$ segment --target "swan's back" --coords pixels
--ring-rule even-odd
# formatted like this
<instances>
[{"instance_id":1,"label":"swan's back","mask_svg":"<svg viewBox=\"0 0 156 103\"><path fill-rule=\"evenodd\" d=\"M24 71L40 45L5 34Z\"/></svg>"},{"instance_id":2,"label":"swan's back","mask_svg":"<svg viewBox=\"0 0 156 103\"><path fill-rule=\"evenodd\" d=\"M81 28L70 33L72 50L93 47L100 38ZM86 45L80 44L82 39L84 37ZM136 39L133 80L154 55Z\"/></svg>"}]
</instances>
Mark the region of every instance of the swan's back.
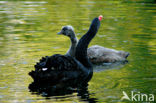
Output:
<instances>
[{"instance_id":1,"label":"swan's back","mask_svg":"<svg viewBox=\"0 0 156 103\"><path fill-rule=\"evenodd\" d=\"M66 84L70 84L70 82L73 82L73 86L74 84L73 80L75 81L75 85L78 84L78 81L83 78L85 81L85 76L86 78L88 74L85 71L85 67L78 62L77 60L70 56L60 55L61 54L56 54L52 56L47 57L49 56L43 57L40 61L40 62L35 65L35 71L31 71L29 74L34 80L34 82L43 83L47 83L55 85L56 84L62 84L60 83Z\"/></svg>"},{"instance_id":2,"label":"swan's back","mask_svg":"<svg viewBox=\"0 0 156 103\"><path fill-rule=\"evenodd\" d=\"M115 49L111 49L96 45L93 46L89 48L88 47L87 54L92 63L96 63L109 62L124 61L125 61L129 54L128 52L113 50Z\"/></svg>"}]
</instances>

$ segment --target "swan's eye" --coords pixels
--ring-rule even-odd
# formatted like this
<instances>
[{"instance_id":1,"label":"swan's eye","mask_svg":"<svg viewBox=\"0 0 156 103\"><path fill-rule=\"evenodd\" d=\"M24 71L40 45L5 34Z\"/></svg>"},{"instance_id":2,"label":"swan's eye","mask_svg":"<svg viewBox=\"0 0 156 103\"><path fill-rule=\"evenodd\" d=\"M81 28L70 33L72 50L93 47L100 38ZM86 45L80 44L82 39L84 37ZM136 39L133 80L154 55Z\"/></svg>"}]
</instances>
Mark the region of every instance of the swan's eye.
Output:
<instances>
[{"instance_id":1,"label":"swan's eye","mask_svg":"<svg viewBox=\"0 0 156 103\"><path fill-rule=\"evenodd\" d=\"M61 30L66 31L67 29L67 27L65 27Z\"/></svg>"}]
</instances>

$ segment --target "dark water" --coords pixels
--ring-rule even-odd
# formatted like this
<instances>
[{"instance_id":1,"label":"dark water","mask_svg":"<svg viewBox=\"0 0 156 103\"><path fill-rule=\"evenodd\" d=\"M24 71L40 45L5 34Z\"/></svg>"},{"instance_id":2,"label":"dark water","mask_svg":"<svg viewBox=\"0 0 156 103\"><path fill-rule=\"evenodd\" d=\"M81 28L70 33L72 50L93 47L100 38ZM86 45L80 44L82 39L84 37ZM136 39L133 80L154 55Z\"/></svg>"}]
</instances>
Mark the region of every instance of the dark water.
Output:
<instances>
[{"instance_id":1,"label":"dark water","mask_svg":"<svg viewBox=\"0 0 156 103\"><path fill-rule=\"evenodd\" d=\"M72 103L81 103L88 102L92 103L96 102L103 103L127 103L131 102L127 100L121 101L121 97L123 96L122 91L124 91L130 95L131 91L135 91L137 93L152 94L156 95L156 23L156 4L154 0L56 0L48 0L44 1L34 0L11 0L7 1L0 1L0 103ZM89 83L88 89L84 92L80 93L75 92L61 96L51 96L47 98L44 94L37 95L36 93L29 92L28 86L32 81L31 77L27 73L34 69L33 65L39 60L41 56L50 55L58 53L61 54L65 54L69 47L70 43L69 38L55 34L60 31L61 27L65 25L71 25L74 27L78 37L79 38L86 32L90 24L90 21L95 17L99 16L101 13L104 17L104 19L101 23L100 29L97 35L93 40L90 45L100 45L106 47L130 52L130 56L128 58L128 63L124 65L102 66L96 68L93 78Z\"/></svg>"}]
</instances>

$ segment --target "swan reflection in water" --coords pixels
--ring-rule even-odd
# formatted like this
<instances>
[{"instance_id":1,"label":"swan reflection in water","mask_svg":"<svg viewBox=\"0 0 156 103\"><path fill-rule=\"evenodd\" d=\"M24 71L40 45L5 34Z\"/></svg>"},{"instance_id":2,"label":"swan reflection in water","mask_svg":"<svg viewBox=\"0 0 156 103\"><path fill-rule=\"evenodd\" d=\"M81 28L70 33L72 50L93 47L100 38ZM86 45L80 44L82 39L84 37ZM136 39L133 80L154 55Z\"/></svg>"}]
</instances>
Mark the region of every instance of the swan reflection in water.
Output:
<instances>
[{"instance_id":1,"label":"swan reflection in water","mask_svg":"<svg viewBox=\"0 0 156 103\"><path fill-rule=\"evenodd\" d=\"M95 72L99 72L110 69L118 69L122 68L127 64L130 62L127 60L124 61L121 61L113 63L100 63L97 65L98 64L93 64L93 69L94 67L93 71Z\"/></svg>"},{"instance_id":2,"label":"swan reflection in water","mask_svg":"<svg viewBox=\"0 0 156 103\"><path fill-rule=\"evenodd\" d=\"M69 86L69 83L68 85L67 83L68 87L64 88L60 88L54 87L49 84L40 84L33 82L30 84L29 83L29 87L28 87L30 91L33 94L41 95L42 96L47 98L45 99L48 99L52 97L60 98L55 96L62 96L67 97L64 95L74 94L72 93L77 93L77 97L78 96L80 97L80 101L88 101L90 103L96 103L97 99L89 96L93 94L93 93L91 94L89 93L88 88L88 82L86 82L86 83L75 88L72 88L72 83L71 85L70 83L71 86Z\"/></svg>"}]
</instances>

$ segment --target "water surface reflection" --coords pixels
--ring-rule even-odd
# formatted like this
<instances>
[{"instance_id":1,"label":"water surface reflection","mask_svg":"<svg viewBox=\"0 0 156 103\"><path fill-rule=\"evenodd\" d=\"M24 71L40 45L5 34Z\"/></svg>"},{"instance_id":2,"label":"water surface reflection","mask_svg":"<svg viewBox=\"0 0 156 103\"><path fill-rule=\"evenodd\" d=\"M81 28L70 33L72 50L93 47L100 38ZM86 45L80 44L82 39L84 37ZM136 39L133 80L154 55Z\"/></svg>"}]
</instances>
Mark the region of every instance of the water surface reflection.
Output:
<instances>
[{"instance_id":1,"label":"water surface reflection","mask_svg":"<svg viewBox=\"0 0 156 103\"><path fill-rule=\"evenodd\" d=\"M91 99L90 94L88 90L88 83L84 83L86 84L80 86L75 89L70 87L64 88L60 88L58 89L53 87L53 86L45 84L44 85L42 84L37 84L34 82L33 82L29 85L29 89L31 93L32 91L32 94L42 95L42 96L47 98L45 99L49 99L53 97L54 98L64 98L65 95L69 95L70 97L70 94L76 93L80 100L81 101L88 101L90 103L96 103L97 99L92 97Z\"/></svg>"}]
</instances>

